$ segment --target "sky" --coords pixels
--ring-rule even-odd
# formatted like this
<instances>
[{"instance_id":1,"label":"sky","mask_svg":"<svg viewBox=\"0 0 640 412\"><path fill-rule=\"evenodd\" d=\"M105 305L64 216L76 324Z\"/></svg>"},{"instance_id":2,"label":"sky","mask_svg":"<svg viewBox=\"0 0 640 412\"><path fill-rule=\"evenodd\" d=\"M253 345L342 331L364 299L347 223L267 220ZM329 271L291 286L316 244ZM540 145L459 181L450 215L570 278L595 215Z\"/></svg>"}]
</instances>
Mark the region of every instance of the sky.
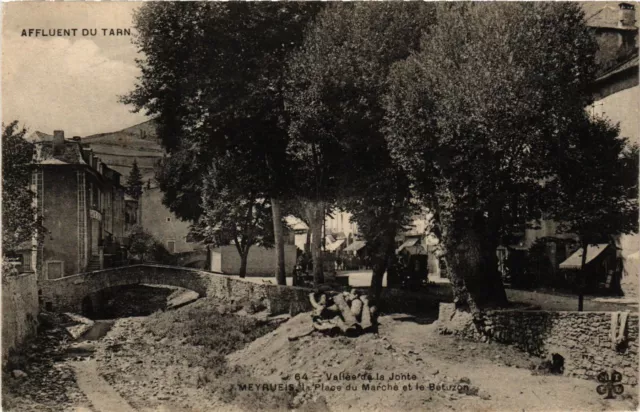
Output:
<instances>
[{"instance_id":1,"label":"sky","mask_svg":"<svg viewBox=\"0 0 640 412\"><path fill-rule=\"evenodd\" d=\"M138 55L131 36L105 36L101 28L127 28L132 29L132 12L141 6L141 2L11 2L2 4L2 121L6 123L17 119L32 132L38 130L50 134L54 130L64 130L67 136L82 136L119 130L147 120L143 113L131 113L131 108L117 101L120 96L132 90L139 72L134 60ZM67 29L78 28L77 36L34 37L22 36L23 29ZM589 16L606 5L617 8L617 2L599 2L582 4ZM82 36L82 28L99 30L96 36Z\"/></svg>"},{"instance_id":2,"label":"sky","mask_svg":"<svg viewBox=\"0 0 640 412\"><path fill-rule=\"evenodd\" d=\"M2 4L2 121L6 123L17 120L31 132L36 130L50 134L54 130L65 130L65 137L80 136L115 131L137 124L148 119L143 113L131 113L131 107L118 102L118 97L132 90L140 72L133 61L138 55L131 36L107 36L101 29L131 29L132 35L132 13L141 3L123 2L54 2L12 2ZM23 30L36 29L68 29L77 28L76 36L22 36ZM97 29L97 36L82 36L82 29Z\"/></svg>"}]
</instances>

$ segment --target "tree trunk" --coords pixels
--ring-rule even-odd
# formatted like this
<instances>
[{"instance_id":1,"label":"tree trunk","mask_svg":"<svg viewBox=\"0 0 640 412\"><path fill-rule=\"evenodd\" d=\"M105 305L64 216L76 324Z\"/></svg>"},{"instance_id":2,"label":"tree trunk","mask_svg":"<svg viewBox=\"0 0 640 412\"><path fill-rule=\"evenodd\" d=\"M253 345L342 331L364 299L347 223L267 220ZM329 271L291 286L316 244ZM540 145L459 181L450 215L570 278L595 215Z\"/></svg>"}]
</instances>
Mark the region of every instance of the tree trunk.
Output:
<instances>
[{"instance_id":1,"label":"tree trunk","mask_svg":"<svg viewBox=\"0 0 640 412\"><path fill-rule=\"evenodd\" d=\"M395 257L395 233L389 233L386 236L382 244L377 245L370 245L369 252L371 254L372 274L371 284L368 296L372 306L379 306L382 292L384 273L388 270L391 263ZM389 274L387 274L387 282L389 282Z\"/></svg>"},{"instance_id":2,"label":"tree trunk","mask_svg":"<svg viewBox=\"0 0 640 412\"><path fill-rule=\"evenodd\" d=\"M211 251L209 245L207 245L206 248L205 271L210 271L212 270L211 265Z\"/></svg>"},{"instance_id":3,"label":"tree trunk","mask_svg":"<svg viewBox=\"0 0 640 412\"><path fill-rule=\"evenodd\" d=\"M239 273L239 277L241 278L245 278L248 258L249 247L245 247L247 248L240 254L241 262Z\"/></svg>"},{"instance_id":4,"label":"tree trunk","mask_svg":"<svg viewBox=\"0 0 640 412\"><path fill-rule=\"evenodd\" d=\"M373 272L371 280L371 285L369 291L369 298L374 306L379 306L380 299L382 291L384 274L387 269L387 259L383 257L374 257L372 260L372 266Z\"/></svg>"},{"instance_id":5,"label":"tree trunk","mask_svg":"<svg viewBox=\"0 0 640 412\"><path fill-rule=\"evenodd\" d=\"M497 240L482 236L479 230L470 229L465 231L463 237L454 244L448 245L447 249L451 251L452 259L448 262L452 265L451 280L456 306L460 309L468 309L474 312L485 307L504 306L508 303L505 290L497 266L497 260L496 251L498 244Z\"/></svg>"},{"instance_id":6,"label":"tree trunk","mask_svg":"<svg viewBox=\"0 0 640 412\"><path fill-rule=\"evenodd\" d=\"M398 270L398 259L394 252L389 258L387 265L387 288L396 288L400 285L399 278L400 274Z\"/></svg>"},{"instance_id":7,"label":"tree trunk","mask_svg":"<svg viewBox=\"0 0 640 412\"><path fill-rule=\"evenodd\" d=\"M307 205L306 211L310 227L312 233L311 250L313 266L313 271L314 285L317 287L324 283L323 267L322 252L321 248L322 244L322 228L325 214L324 211L324 204L321 202L315 202Z\"/></svg>"},{"instance_id":8,"label":"tree trunk","mask_svg":"<svg viewBox=\"0 0 640 412\"><path fill-rule=\"evenodd\" d=\"M582 240L583 255L582 253L580 276L582 277L578 281L579 294L578 307L578 311L583 311L584 293L585 285L587 278L587 274L585 269L588 247L588 242Z\"/></svg>"},{"instance_id":9,"label":"tree trunk","mask_svg":"<svg viewBox=\"0 0 640 412\"><path fill-rule=\"evenodd\" d=\"M310 253L311 243L311 227L308 227L308 229L306 235L306 240L304 248L304 252L306 253Z\"/></svg>"},{"instance_id":10,"label":"tree trunk","mask_svg":"<svg viewBox=\"0 0 640 412\"><path fill-rule=\"evenodd\" d=\"M276 263L275 276L278 285L286 285L285 259L284 258L284 245L282 221L280 200L272 197L271 202L272 214L274 229L274 245L276 256Z\"/></svg>"}]
</instances>

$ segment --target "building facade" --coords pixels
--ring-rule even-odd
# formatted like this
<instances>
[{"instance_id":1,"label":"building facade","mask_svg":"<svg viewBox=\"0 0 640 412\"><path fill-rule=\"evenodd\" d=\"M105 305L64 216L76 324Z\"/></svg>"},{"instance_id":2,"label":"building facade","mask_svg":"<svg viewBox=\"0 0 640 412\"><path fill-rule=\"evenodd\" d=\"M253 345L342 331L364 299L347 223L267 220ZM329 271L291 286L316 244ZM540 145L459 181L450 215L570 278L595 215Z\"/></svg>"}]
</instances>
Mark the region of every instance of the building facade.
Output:
<instances>
[{"instance_id":1,"label":"building facade","mask_svg":"<svg viewBox=\"0 0 640 412\"><path fill-rule=\"evenodd\" d=\"M191 241L189 237L190 223L182 220L178 218L162 203L163 193L158 187L150 186L144 186L142 195L139 200L139 219L140 225L165 247L171 254L190 252L203 247L200 243Z\"/></svg>"},{"instance_id":2,"label":"building facade","mask_svg":"<svg viewBox=\"0 0 640 412\"><path fill-rule=\"evenodd\" d=\"M43 225L46 229L41 242L33 241L31 264L41 280L58 278L88 271L97 270L116 265L123 261L124 253L122 248L124 233L124 189L120 182L120 174L109 168L89 149L82 146L80 139L66 140L63 131L55 131L52 136L41 134L34 142L36 149L35 169L32 175L32 189L35 193L38 212L43 218Z\"/></svg>"}]
</instances>

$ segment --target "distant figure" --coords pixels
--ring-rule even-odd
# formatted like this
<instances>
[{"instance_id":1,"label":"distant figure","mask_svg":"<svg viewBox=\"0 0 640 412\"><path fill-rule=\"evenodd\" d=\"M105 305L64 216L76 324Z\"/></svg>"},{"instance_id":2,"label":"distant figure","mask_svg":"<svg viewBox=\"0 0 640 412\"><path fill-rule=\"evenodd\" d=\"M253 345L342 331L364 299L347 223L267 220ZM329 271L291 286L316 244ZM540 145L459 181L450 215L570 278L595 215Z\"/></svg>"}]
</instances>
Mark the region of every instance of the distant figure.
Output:
<instances>
[{"instance_id":1,"label":"distant figure","mask_svg":"<svg viewBox=\"0 0 640 412\"><path fill-rule=\"evenodd\" d=\"M150 189L151 187L151 182L149 178L147 184L147 189Z\"/></svg>"}]
</instances>

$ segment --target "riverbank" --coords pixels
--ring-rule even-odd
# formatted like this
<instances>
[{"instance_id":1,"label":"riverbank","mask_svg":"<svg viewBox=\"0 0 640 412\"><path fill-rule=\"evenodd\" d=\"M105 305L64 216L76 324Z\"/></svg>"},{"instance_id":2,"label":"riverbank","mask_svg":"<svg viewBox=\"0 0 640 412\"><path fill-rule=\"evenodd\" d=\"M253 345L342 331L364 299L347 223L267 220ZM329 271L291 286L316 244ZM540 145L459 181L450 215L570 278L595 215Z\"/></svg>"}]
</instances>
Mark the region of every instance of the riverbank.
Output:
<instances>
[{"instance_id":1,"label":"riverbank","mask_svg":"<svg viewBox=\"0 0 640 412\"><path fill-rule=\"evenodd\" d=\"M71 338L60 325L61 321L59 316L47 314L49 323L41 323L41 328L38 335L25 343L20 351L11 355L3 369L2 384L2 411L31 412L95 412L87 397L80 389L77 383L76 376L69 362L73 357L68 354L67 350L72 342Z\"/></svg>"},{"instance_id":2,"label":"riverbank","mask_svg":"<svg viewBox=\"0 0 640 412\"><path fill-rule=\"evenodd\" d=\"M114 410L148 412L250 411L254 410L324 412L358 411L487 410L566 410L585 411L608 410L636 410L638 403L634 388L629 387L614 399L605 399L595 391L596 382L550 374L543 359L525 354L512 347L494 343L476 343L438 334L435 317L427 313L420 317L401 314L381 314L378 332L352 338L323 336L315 333L302 337L311 327L311 314L303 313L291 318L287 315L269 317L265 309L254 302L228 303L209 298L204 298L176 310L156 311L151 315L96 322L95 335L73 344L62 334L40 335L46 345L30 348L28 358L14 360L12 367L20 366L25 376L5 376L3 408L10 411L110 412Z\"/></svg>"},{"instance_id":3,"label":"riverbank","mask_svg":"<svg viewBox=\"0 0 640 412\"><path fill-rule=\"evenodd\" d=\"M226 410L235 411L272 410L328 411L465 410L567 410L584 411L607 410L635 410L638 398L631 387L617 399L606 400L595 391L596 382L554 375L541 368L545 360L530 356L512 347L493 343L474 343L438 334L432 317L416 317L398 314L381 316L379 334L367 334L354 338L339 337L331 338L314 334L292 341L288 337L300 335L309 328L310 314L303 313L278 326L268 323L265 312L247 313L249 305L229 307L206 298L174 312L157 313L148 318L119 319L102 341L96 353L99 373L137 410L148 412L159 410L180 411Z\"/></svg>"}]
</instances>

